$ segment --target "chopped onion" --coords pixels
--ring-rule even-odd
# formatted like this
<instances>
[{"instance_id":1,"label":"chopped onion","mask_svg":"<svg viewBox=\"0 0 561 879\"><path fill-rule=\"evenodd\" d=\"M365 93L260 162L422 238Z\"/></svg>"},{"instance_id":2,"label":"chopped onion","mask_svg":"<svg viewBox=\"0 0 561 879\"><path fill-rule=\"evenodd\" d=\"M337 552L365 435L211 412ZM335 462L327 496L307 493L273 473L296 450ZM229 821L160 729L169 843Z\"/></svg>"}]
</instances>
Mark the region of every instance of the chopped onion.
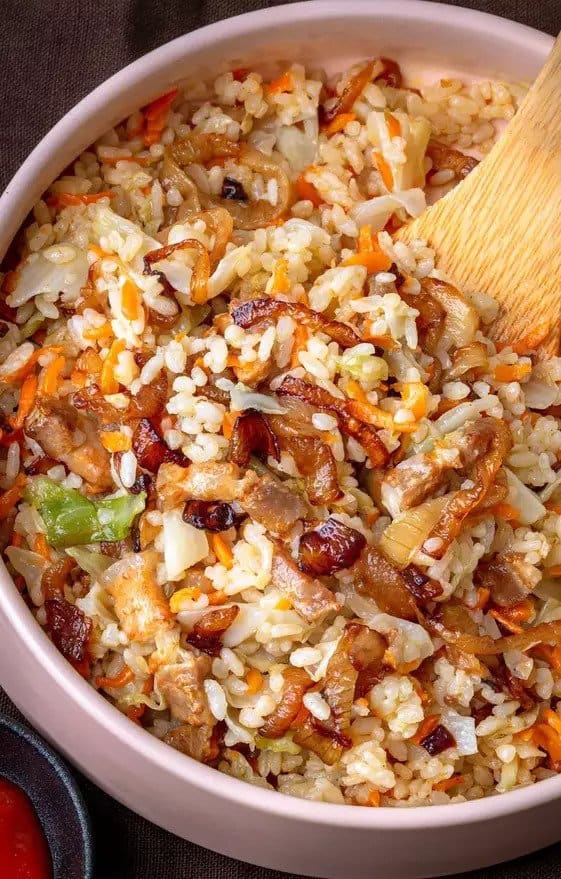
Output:
<instances>
[{"instance_id":1,"label":"chopped onion","mask_svg":"<svg viewBox=\"0 0 561 879\"><path fill-rule=\"evenodd\" d=\"M351 216L358 226L370 225L372 233L382 230L394 212L402 208L412 217L418 217L426 209L426 200L424 191L418 187L388 195L378 196L358 204L351 210Z\"/></svg>"},{"instance_id":2,"label":"chopped onion","mask_svg":"<svg viewBox=\"0 0 561 879\"><path fill-rule=\"evenodd\" d=\"M459 756L464 756L477 753L478 748L477 739L475 732L475 719L469 716L463 716L449 708L445 708L441 716L441 721L445 728L454 736Z\"/></svg>"},{"instance_id":3,"label":"chopped onion","mask_svg":"<svg viewBox=\"0 0 561 879\"><path fill-rule=\"evenodd\" d=\"M243 245L233 249L222 258L208 281L208 299L212 299L221 293L239 276L238 269L240 267L250 259L251 245Z\"/></svg>"},{"instance_id":4,"label":"chopped onion","mask_svg":"<svg viewBox=\"0 0 561 879\"><path fill-rule=\"evenodd\" d=\"M313 164L316 158L317 146L317 141L314 142L306 133L295 126L281 126L278 132L276 147L280 153L284 156L293 170L297 172L301 171L308 166Z\"/></svg>"},{"instance_id":5,"label":"chopped onion","mask_svg":"<svg viewBox=\"0 0 561 879\"><path fill-rule=\"evenodd\" d=\"M407 511L399 516L386 528L381 537L379 546L383 553L400 568L406 567L414 556L416 551L420 548L438 520L447 499L440 497L428 501Z\"/></svg>"},{"instance_id":6,"label":"chopped onion","mask_svg":"<svg viewBox=\"0 0 561 879\"><path fill-rule=\"evenodd\" d=\"M342 588L346 598L346 605L373 630L387 636L391 639L391 651L396 663L407 663L424 659L434 654L434 647L429 634L420 624L380 612L375 602L371 599L358 595L350 584L344 584Z\"/></svg>"},{"instance_id":7,"label":"chopped onion","mask_svg":"<svg viewBox=\"0 0 561 879\"><path fill-rule=\"evenodd\" d=\"M442 436L456 430L461 427L468 421L477 419L480 413L493 406L498 402L498 398L490 395L470 402L461 403L438 418L434 423L435 426Z\"/></svg>"},{"instance_id":8,"label":"chopped onion","mask_svg":"<svg viewBox=\"0 0 561 879\"><path fill-rule=\"evenodd\" d=\"M480 320L478 312L462 295L457 289L450 284L439 279L431 277L427 277L422 280L421 284L423 289L437 300L446 312L444 328L439 347L445 352L451 347L457 348L466 346L472 342L475 334L479 327Z\"/></svg>"},{"instance_id":9,"label":"chopped onion","mask_svg":"<svg viewBox=\"0 0 561 879\"><path fill-rule=\"evenodd\" d=\"M547 511L536 494L532 491L506 466L505 469L508 489L507 502L519 511L518 519L522 525L529 525L535 523L546 515Z\"/></svg>"},{"instance_id":10,"label":"chopped onion","mask_svg":"<svg viewBox=\"0 0 561 879\"><path fill-rule=\"evenodd\" d=\"M243 411L249 409L254 409L269 414L285 414L287 410L274 397L253 391L242 383L237 383L231 390L231 408L237 411Z\"/></svg>"},{"instance_id":11,"label":"chopped onion","mask_svg":"<svg viewBox=\"0 0 561 879\"><path fill-rule=\"evenodd\" d=\"M96 580L103 574L112 563L111 559L99 552L89 550L82 546L67 547L65 552L78 563L79 567Z\"/></svg>"},{"instance_id":12,"label":"chopped onion","mask_svg":"<svg viewBox=\"0 0 561 879\"><path fill-rule=\"evenodd\" d=\"M87 281L89 266L87 256L85 252L74 247L75 255L71 261L61 264L54 263L44 257L41 252L30 255L24 263L19 272L15 289L7 298L8 305L17 308L39 294L63 295L66 301L76 300Z\"/></svg>"},{"instance_id":13,"label":"chopped onion","mask_svg":"<svg viewBox=\"0 0 561 879\"><path fill-rule=\"evenodd\" d=\"M195 528L183 520L181 509L175 509L163 514L163 526L164 556L167 578L172 581L179 580L187 569L203 559L209 552L208 541L205 532Z\"/></svg>"},{"instance_id":14,"label":"chopped onion","mask_svg":"<svg viewBox=\"0 0 561 879\"><path fill-rule=\"evenodd\" d=\"M222 639L224 645L228 647L235 647L254 634L268 616L268 611L260 607L253 605L240 604L238 615L232 624L225 632Z\"/></svg>"}]
</instances>

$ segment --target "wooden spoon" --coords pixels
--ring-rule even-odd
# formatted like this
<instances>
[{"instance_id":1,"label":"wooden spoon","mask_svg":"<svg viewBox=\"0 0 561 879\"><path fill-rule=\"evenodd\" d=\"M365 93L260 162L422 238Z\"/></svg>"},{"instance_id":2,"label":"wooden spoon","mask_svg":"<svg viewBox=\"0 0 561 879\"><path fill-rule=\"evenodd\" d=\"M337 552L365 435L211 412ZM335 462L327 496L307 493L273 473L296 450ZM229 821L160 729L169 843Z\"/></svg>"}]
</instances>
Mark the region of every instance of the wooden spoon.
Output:
<instances>
[{"instance_id":1,"label":"wooden spoon","mask_svg":"<svg viewBox=\"0 0 561 879\"><path fill-rule=\"evenodd\" d=\"M510 344L526 339L543 354L558 353L561 331L561 34L545 65L515 116L488 155L464 180L433 206L398 232L400 240L425 239L436 252L437 264L461 290L487 293L502 305L497 319L487 332L498 342Z\"/></svg>"}]
</instances>

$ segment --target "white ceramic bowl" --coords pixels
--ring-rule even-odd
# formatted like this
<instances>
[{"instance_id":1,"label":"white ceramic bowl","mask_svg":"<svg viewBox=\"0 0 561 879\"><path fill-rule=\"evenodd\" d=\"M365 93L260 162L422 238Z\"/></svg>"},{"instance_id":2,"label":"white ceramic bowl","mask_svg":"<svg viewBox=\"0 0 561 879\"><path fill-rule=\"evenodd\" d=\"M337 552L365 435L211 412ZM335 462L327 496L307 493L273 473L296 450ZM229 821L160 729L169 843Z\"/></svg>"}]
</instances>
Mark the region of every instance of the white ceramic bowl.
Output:
<instances>
[{"instance_id":1,"label":"white ceramic bowl","mask_svg":"<svg viewBox=\"0 0 561 879\"><path fill-rule=\"evenodd\" d=\"M561 777L496 797L459 805L408 809L368 809L309 802L252 787L187 758L133 725L74 672L35 622L2 565L0 573L0 682L24 714L77 766L108 793L152 821L185 838L239 859L297 873L343 879L383 875L389 879L422 877L471 869L515 857L560 839ZM337 69L352 61L381 53L405 63L406 70L458 71L468 76L489 75L518 79L533 78L544 61L553 39L530 29L489 15L433 3L374 0L318 1L260 11L225 21L172 41L126 68L89 95L58 123L23 164L0 200L0 251L1 255L39 195L73 158L108 128L186 75L207 75L241 66L262 66L263 58L301 60Z\"/></svg>"}]
</instances>

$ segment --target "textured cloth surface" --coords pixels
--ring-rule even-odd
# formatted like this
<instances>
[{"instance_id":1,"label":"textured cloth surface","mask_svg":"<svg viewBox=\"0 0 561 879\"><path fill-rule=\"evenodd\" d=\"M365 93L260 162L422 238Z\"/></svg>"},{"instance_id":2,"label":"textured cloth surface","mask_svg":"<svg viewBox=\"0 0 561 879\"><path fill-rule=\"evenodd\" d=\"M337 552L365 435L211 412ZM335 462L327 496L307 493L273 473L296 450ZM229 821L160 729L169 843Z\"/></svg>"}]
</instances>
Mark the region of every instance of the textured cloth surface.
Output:
<instances>
[{"instance_id":1,"label":"textured cloth surface","mask_svg":"<svg viewBox=\"0 0 561 879\"><path fill-rule=\"evenodd\" d=\"M36 143L65 112L103 80L143 54L177 36L227 16L277 5L269 0L47 0L1 0L0 57L4 58L0 112L0 189L4 186ZM97 862L96 879L275 879L288 876L228 859L176 838L123 808L85 779L79 779L95 825ZM510 18L555 35L561 27L561 0L464 0L453 5L469 6ZM561 844L514 862L466 875L467 879L554 879L561 874ZM0 689L0 711L15 717L19 714Z\"/></svg>"}]
</instances>

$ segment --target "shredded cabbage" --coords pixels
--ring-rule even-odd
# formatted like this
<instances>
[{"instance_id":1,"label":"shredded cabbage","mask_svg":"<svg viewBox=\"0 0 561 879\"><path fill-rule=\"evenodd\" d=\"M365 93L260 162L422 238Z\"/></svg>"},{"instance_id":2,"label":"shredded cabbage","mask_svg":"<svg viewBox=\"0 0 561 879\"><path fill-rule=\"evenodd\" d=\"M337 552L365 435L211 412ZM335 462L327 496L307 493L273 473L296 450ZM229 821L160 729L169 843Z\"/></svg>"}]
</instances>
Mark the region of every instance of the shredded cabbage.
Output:
<instances>
[{"instance_id":1,"label":"shredded cabbage","mask_svg":"<svg viewBox=\"0 0 561 879\"><path fill-rule=\"evenodd\" d=\"M351 211L351 216L358 226L370 225L372 233L382 230L394 212L402 208L411 216L416 217L423 213L426 207L426 200L424 191L418 187L394 193L377 197L356 204Z\"/></svg>"},{"instance_id":2,"label":"shredded cabbage","mask_svg":"<svg viewBox=\"0 0 561 879\"><path fill-rule=\"evenodd\" d=\"M355 346L346 350L339 359L339 367L341 372L345 372L357 379L366 383L373 383L387 380L389 375L388 366L384 359L375 355L375 349L373 345L368 343Z\"/></svg>"},{"instance_id":3,"label":"shredded cabbage","mask_svg":"<svg viewBox=\"0 0 561 879\"><path fill-rule=\"evenodd\" d=\"M168 580L173 581L181 579L185 571L204 558L209 552L209 546L205 532L184 521L180 509L174 509L163 514L164 561Z\"/></svg>"},{"instance_id":4,"label":"shredded cabbage","mask_svg":"<svg viewBox=\"0 0 561 879\"><path fill-rule=\"evenodd\" d=\"M47 259L41 252L31 254L20 269L15 289L7 298L7 303L12 307L19 307L39 294L50 294L56 298L61 294L67 302L77 299L87 281L89 266L86 253L73 246L76 255L72 260L63 264L56 264Z\"/></svg>"},{"instance_id":5,"label":"shredded cabbage","mask_svg":"<svg viewBox=\"0 0 561 879\"><path fill-rule=\"evenodd\" d=\"M507 466L505 469L508 489L507 502L518 510L520 514L518 518L521 524L528 525L535 523L546 515L547 511L534 492L529 489Z\"/></svg>"}]
</instances>

